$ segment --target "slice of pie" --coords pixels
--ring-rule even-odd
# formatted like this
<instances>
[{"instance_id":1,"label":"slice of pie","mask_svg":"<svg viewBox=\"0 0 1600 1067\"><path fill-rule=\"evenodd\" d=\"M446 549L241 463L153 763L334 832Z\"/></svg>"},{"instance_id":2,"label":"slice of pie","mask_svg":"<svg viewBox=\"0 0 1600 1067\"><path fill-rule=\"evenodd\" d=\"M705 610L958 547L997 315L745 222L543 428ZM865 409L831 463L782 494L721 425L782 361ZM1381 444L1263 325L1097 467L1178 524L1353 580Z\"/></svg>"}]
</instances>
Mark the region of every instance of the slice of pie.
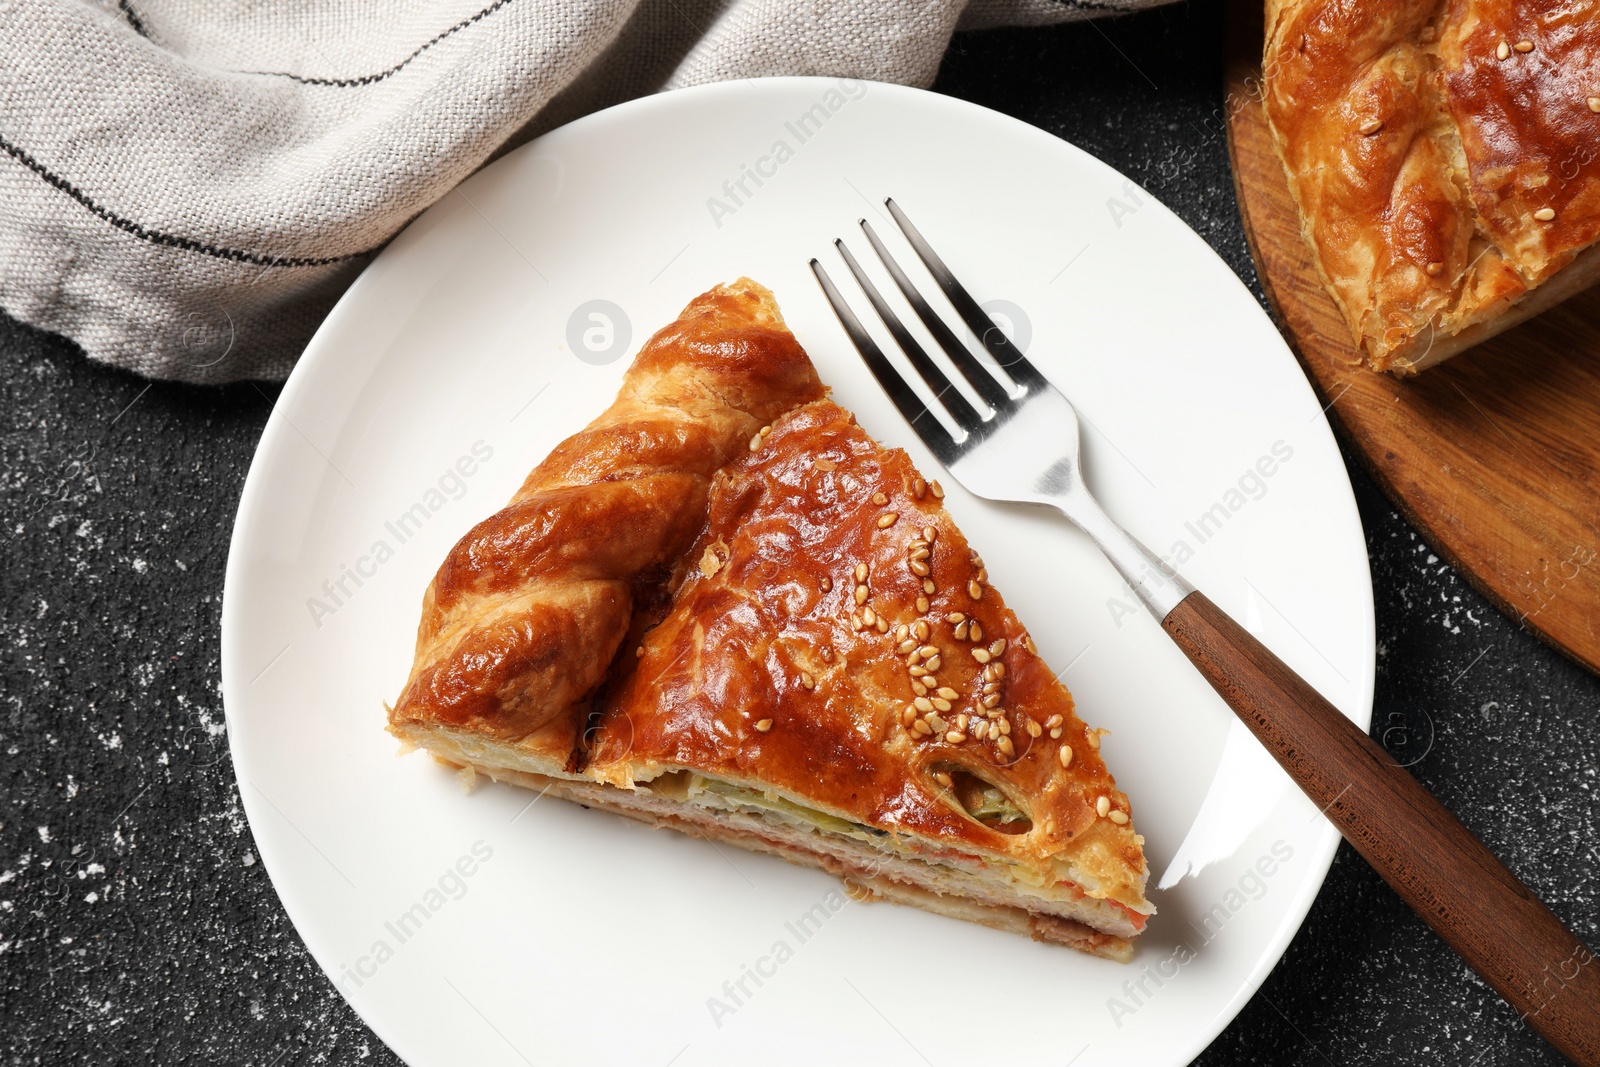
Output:
<instances>
[{"instance_id":1,"label":"slice of pie","mask_svg":"<svg viewBox=\"0 0 1600 1067\"><path fill-rule=\"evenodd\" d=\"M1600 281L1600 0L1536 4L1498 0L1267 0L1263 101L1313 259L1371 367L1404 375L1435 364Z\"/></svg>"},{"instance_id":2,"label":"slice of pie","mask_svg":"<svg viewBox=\"0 0 1600 1067\"><path fill-rule=\"evenodd\" d=\"M412 675L389 717L390 731L453 765L684 832L835 872L862 898L884 898L1122 960L1150 914L1142 840L1099 753L1100 731L1089 728L943 506L938 483L924 480L903 451L881 449L826 392L766 290L746 279L703 294L641 350L614 405L537 467L509 506L468 533L450 554L427 594Z\"/></svg>"}]
</instances>

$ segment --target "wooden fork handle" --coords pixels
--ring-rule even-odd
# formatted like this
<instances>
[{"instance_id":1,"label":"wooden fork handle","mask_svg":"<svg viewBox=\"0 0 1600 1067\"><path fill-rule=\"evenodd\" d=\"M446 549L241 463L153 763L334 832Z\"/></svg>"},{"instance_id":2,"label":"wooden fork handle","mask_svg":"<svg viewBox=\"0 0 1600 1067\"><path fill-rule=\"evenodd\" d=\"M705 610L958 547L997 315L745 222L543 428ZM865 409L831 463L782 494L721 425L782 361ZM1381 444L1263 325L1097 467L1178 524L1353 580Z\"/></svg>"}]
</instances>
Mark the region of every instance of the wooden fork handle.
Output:
<instances>
[{"instance_id":1,"label":"wooden fork handle","mask_svg":"<svg viewBox=\"0 0 1600 1067\"><path fill-rule=\"evenodd\" d=\"M1600 965L1588 948L1459 821L1367 735L1202 593L1189 594L1163 620L1162 626L1228 704L1364 858L1447 943L1520 1013L1525 1021L1571 1061L1584 1067L1600 1067Z\"/></svg>"}]
</instances>

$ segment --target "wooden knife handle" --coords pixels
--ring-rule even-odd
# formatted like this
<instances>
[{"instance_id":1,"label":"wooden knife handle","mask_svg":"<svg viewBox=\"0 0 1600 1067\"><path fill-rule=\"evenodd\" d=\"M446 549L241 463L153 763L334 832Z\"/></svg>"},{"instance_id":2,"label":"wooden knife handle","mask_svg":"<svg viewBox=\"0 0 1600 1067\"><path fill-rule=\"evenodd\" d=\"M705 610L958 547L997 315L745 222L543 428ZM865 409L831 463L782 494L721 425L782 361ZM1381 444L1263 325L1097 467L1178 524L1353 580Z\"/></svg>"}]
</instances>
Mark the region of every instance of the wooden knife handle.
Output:
<instances>
[{"instance_id":1,"label":"wooden knife handle","mask_svg":"<svg viewBox=\"0 0 1600 1067\"><path fill-rule=\"evenodd\" d=\"M1600 1067L1600 964L1590 950L1458 820L1366 734L1203 594L1190 593L1163 620L1162 626L1228 704L1364 858L1443 939L1523 1016L1524 1020L1570 1060L1584 1067Z\"/></svg>"}]
</instances>

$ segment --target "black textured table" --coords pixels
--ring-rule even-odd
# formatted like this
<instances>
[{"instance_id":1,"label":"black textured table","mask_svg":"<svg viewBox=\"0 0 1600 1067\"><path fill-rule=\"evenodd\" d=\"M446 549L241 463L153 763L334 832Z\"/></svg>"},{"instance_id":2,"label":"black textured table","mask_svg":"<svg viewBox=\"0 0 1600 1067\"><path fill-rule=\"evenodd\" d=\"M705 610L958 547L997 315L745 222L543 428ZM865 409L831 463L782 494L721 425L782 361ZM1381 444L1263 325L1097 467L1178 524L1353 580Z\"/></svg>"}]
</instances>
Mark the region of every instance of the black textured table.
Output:
<instances>
[{"instance_id":1,"label":"black textured table","mask_svg":"<svg viewBox=\"0 0 1600 1067\"><path fill-rule=\"evenodd\" d=\"M0 1041L7 1063L397 1064L310 960L256 859L227 754L218 672L220 602L228 538L243 478L277 388L244 384L215 391L148 383L88 364L73 345L0 318L3 585L0 729ZM1591 945L1600 944L1600 782L1596 771L1600 684L1491 608L1431 553L1358 468L1352 468L1377 590L1378 672L1374 733L1415 759L1414 771ZM1098 24L959 36L936 88L1015 115L1073 141L1129 175L1183 216L1259 294L1231 192L1221 111L1222 14L1216 4L1191 4ZM1252 1002L1199 1060L1200 1064L1554 1064L1560 1059L1415 918L1348 847L1343 846L1303 929Z\"/></svg>"}]
</instances>

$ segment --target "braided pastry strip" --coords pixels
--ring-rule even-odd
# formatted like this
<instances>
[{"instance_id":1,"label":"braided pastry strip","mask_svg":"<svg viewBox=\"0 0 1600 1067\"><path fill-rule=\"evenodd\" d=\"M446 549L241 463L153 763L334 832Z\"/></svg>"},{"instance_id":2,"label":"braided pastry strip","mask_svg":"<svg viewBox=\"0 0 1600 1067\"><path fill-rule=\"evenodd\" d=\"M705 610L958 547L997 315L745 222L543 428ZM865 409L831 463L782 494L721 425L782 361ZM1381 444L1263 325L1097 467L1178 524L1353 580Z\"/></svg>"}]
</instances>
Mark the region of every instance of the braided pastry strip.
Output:
<instances>
[{"instance_id":1,"label":"braided pastry strip","mask_svg":"<svg viewBox=\"0 0 1600 1067\"><path fill-rule=\"evenodd\" d=\"M807 356L785 325L769 290L746 278L704 293L647 342L629 369L614 404L587 427L560 444L533 470L506 508L478 524L452 548L425 595L413 666L405 688L389 714L391 731L427 725L461 727L503 740L515 740L575 714L599 686L630 626L637 603L658 593L705 524L711 477L777 416L826 392Z\"/></svg>"}]
</instances>

